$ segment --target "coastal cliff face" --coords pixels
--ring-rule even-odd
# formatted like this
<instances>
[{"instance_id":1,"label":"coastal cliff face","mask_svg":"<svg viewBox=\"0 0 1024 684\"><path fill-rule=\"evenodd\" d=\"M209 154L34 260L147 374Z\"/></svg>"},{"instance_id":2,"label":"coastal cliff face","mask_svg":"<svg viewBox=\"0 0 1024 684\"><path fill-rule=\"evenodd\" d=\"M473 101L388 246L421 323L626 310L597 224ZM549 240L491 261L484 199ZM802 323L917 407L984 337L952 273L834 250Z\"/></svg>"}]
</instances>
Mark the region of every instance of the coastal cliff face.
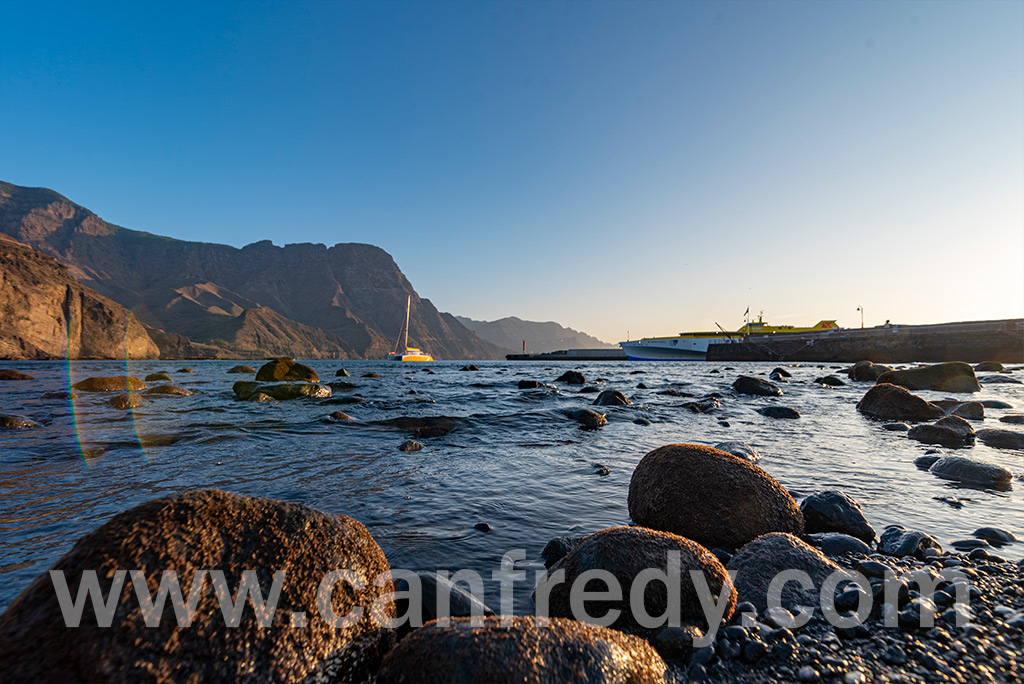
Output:
<instances>
[{"instance_id":1,"label":"coastal cliff face","mask_svg":"<svg viewBox=\"0 0 1024 684\"><path fill-rule=\"evenodd\" d=\"M72 277L67 268L52 258L0 234L0 358L46 359L51 358L157 358L159 349L133 314L115 302L82 285Z\"/></svg>"},{"instance_id":2,"label":"coastal cliff face","mask_svg":"<svg viewBox=\"0 0 1024 684\"><path fill-rule=\"evenodd\" d=\"M420 298L390 255L376 246L355 243L339 244L329 248L321 244L297 244L279 247L266 240L239 249L225 245L181 241L112 225L52 190L22 187L0 181L0 232L61 261L79 281L132 310L142 323L239 356L267 354L315 358L380 358L392 349L404 320L406 297L412 297L409 343L429 351L437 358L498 358L502 354L496 346L479 338L449 314L439 312L429 300Z\"/></svg>"}]
</instances>

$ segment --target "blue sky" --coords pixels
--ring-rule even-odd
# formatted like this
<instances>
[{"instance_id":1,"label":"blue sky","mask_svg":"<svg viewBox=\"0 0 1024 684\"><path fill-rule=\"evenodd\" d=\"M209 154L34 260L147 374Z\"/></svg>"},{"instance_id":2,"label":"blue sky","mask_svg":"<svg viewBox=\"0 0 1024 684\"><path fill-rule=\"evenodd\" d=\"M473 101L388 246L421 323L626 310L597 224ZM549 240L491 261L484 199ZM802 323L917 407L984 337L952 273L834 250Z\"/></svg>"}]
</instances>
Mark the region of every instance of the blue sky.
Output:
<instances>
[{"instance_id":1,"label":"blue sky","mask_svg":"<svg viewBox=\"0 0 1024 684\"><path fill-rule=\"evenodd\" d=\"M369 242L389 251L420 293L443 310L476 318L552 319L609 340L741 324L746 306L773 321L811 324L826 317L854 327L864 306L867 325L1024 316L1024 2L582 2L54 3L5 1L0 29L0 179L57 190L120 225L185 239L228 243Z\"/></svg>"}]
</instances>

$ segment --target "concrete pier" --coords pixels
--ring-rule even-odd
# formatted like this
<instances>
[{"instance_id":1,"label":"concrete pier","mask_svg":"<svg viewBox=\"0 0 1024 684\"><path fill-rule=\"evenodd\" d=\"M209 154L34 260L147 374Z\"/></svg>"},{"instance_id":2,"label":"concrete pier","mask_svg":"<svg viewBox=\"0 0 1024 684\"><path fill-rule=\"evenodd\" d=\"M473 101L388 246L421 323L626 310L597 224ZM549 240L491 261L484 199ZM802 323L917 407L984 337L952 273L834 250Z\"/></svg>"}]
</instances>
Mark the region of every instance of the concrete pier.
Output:
<instances>
[{"instance_id":1,"label":"concrete pier","mask_svg":"<svg viewBox=\"0 0 1024 684\"><path fill-rule=\"evenodd\" d=\"M519 353L506 355L506 360L529 361L624 361L628 360L626 355L621 349L609 348L599 349L580 349L562 350L544 353Z\"/></svg>"}]
</instances>

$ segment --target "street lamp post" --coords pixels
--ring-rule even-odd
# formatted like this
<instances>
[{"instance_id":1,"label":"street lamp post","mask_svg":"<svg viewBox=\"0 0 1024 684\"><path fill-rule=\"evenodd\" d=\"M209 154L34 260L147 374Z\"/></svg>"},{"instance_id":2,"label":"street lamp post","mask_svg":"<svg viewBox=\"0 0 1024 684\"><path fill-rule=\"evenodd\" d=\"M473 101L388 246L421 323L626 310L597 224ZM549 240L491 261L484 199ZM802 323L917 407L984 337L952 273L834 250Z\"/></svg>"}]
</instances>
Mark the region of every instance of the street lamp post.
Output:
<instances>
[{"instance_id":1,"label":"street lamp post","mask_svg":"<svg viewBox=\"0 0 1024 684\"><path fill-rule=\"evenodd\" d=\"M864 326L864 311L863 306L858 306L857 309L861 314L861 327L863 330Z\"/></svg>"}]
</instances>

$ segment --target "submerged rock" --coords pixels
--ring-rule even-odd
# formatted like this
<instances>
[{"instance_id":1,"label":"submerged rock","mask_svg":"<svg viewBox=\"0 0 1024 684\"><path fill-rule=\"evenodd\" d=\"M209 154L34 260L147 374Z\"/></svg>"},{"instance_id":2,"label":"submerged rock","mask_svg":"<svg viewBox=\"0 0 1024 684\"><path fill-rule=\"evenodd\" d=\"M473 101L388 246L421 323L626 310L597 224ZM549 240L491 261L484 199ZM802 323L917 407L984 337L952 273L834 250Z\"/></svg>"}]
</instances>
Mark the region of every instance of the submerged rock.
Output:
<instances>
[{"instance_id":1,"label":"submerged rock","mask_svg":"<svg viewBox=\"0 0 1024 684\"><path fill-rule=\"evenodd\" d=\"M717 444L712 448L726 452L745 460L751 463L755 463L761 459L761 454L748 443L741 441L726 441Z\"/></svg>"},{"instance_id":2,"label":"submerged rock","mask_svg":"<svg viewBox=\"0 0 1024 684\"><path fill-rule=\"evenodd\" d=\"M983 527L976 530L973 534L974 536L999 545L1017 542L1019 540L1013 533L999 528L991 527Z\"/></svg>"},{"instance_id":3,"label":"submerged rock","mask_svg":"<svg viewBox=\"0 0 1024 684\"><path fill-rule=\"evenodd\" d=\"M480 370L478 366L474 365L465 365L458 370L463 371L478 371Z\"/></svg>"},{"instance_id":4,"label":"submerged rock","mask_svg":"<svg viewBox=\"0 0 1024 684\"><path fill-rule=\"evenodd\" d=\"M847 384L838 377L834 375L829 375L815 379L814 383L832 387L843 386Z\"/></svg>"},{"instance_id":5,"label":"submerged rock","mask_svg":"<svg viewBox=\"0 0 1024 684\"><path fill-rule=\"evenodd\" d=\"M910 426L905 423L899 422L894 423L889 423L882 426L883 429L890 431L898 431L905 432L910 430Z\"/></svg>"},{"instance_id":6,"label":"submerged rock","mask_svg":"<svg viewBox=\"0 0 1024 684\"><path fill-rule=\"evenodd\" d=\"M973 367L975 371L986 372L1000 372L1004 370L1003 364L991 361L989 362L984 362L976 364Z\"/></svg>"},{"instance_id":7,"label":"submerged rock","mask_svg":"<svg viewBox=\"0 0 1024 684\"><path fill-rule=\"evenodd\" d=\"M838 532L827 532L807 535L824 554L831 557L838 557L851 554L868 555L872 553L871 547L859 538Z\"/></svg>"},{"instance_id":8,"label":"submerged rock","mask_svg":"<svg viewBox=\"0 0 1024 684\"><path fill-rule=\"evenodd\" d=\"M456 428L455 420L451 418L442 416L436 417L412 417L405 416L397 418L375 422L375 424L405 430L412 433L415 438L428 438L444 436Z\"/></svg>"},{"instance_id":9,"label":"submerged rock","mask_svg":"<svg viewBox=\"0 0 1024 684\"><path fill-rule=\"evenodd\" d=\"M792 377L792 374L787 370L781 367L776 367L771 371L770 375L778 375L787 378Z\"/></svg>"},{"instance_id":10,"label":"submerged rock","mask_svg":"<svg viewBox=\"0 0 1024 684\"><path fill-rule=\"evenodd\" d=\"M467 590L435 572L420 572L415 574L419 584L419 590L413 594L419 597L420 602L419 609L423 620L427 622L441 618L455 618L470 617L474 615L483 616L490 616L495 614L483 601ZM395 581L396 592L412 592L409 580L403 577ZM400 615L408 613L408 607L396 601L396 614ZM439 601L445 601L444 596L447 600L447 606Z\"/></svg>"},{"instance_id":11,"label":"submerged rock","mask_svg":"<svg viewBox=\"0 0 1024 684\"><path fill-rule=\"evenodd\" d=\"M848 370L848 376L851 380L858 381L869 381L874 382L882 374L893 370L891 367L874 363L870 361L860 361Z\"/></svg>"},{"instance_id":12,"label":"submerged rock","mask_svg":"<svg viewBox=\"0 0 1024 684\"><path fill-rule=\"evenodd\" d=\"M0 381L7 381L30 380L36 379L32 376L14 369L0 369Z\"/></svg>"},{"instance_id":13,"label":"submerged rock","mask_svg":"<svg viewBox=\"0 0 1024 684\"><path fill-rule=\"evenodd\" d=\"M866 518L858 502L841 491L830 490L813 494L801 502L800 509L803 515L805 528L808 533L825 532L838 532L855 537L867 543L871 543L877 534Z\"/></svg>"},{"instance_id":14,"label":"submerged rock","mask_svg":"<svg viewBox=\"0 0 1024 684\"><path fill-rule=\"evenodd\" d=\"M721 408L722 405L718 398L714 397L706 397L699 400L682 404L682 407L687 409L696 413L706 413Z\"/></svg>"},{"instance_id":15,"label":"submerged rock","mask_svg":"<svg viewBox=\"0 0 1024 684\"><path fill-rule=\"evenodd\" d=\"M1010 424L1024 424L1024 414L1011 414L999 418L999 421Z\"/></svg>"},{"instance_id":16,"label":"submerged rock","mask_svg":"<svg viewBox=\"0 0 1024 684\"><path fill-rule=\"evenodd\" d=\"M176 372L181 373L193 373L197 372L194 369L185 367L187 368L182 368L177 370Z\"/></svg>"},{"instance_id":17,"label":"submerged rock","mask_svg":"<svg viewBox=\"0 0 1024 684\"><path fill-rule=\"evenodd\" d=\"M984 408L993 409L1012 409L1013 405L1001 400L984 400L979 402Z\"/></svg>"},{"instance_id":18,"label":"submerged rock","mask_svg":"<svg viewBox=\"0 0 1024 684\"><path fill-rule=\"evenodd\" d=\"M335 420L344 421L351 421L356 420L346 413L340 411L336 411L331 413L329 417Z\"/></svg>"},{"instance_id":19,"label":"submerged rock","mask_svg":"<svg viewBox=\"0 0 1024 684\"><path fill-rule=\"evenodd\" d=\"M286 357L272 359L258 370L255 380L263 382L295 381L319 383L319 375L311 368Z\"/></svg>"},{"instance_id":20,"label":"submerged rock","mask_svg":"<svg viewBox=\"0 0 1024 684\"><path fill-rule=\"evenodd\" d=\"M367 378L381 378L381 375L377 373L373 372L367 372L369 373L365 373L360 377Z\"/></svg>"},{"instance_id":21,"label":"submerged rock","mask_svg":"<svg viewBox=\"0 0 1024 684\"><path fill-rule=\"evenodd\" d=\"M600 393L593 403L594 405L617 406L629 406L633 403L620 392L613 390L605 390Z\"/></svg>"},{"instance_id":22,"label":"submerged rock","mask_svg":"<svg viewBox=\"0 0 1024 684\"><path fill-rule=\"evenodd\" d=\"M130 376L125 376L121 377L94 377L83 380L72 385L72 388L80 391L91 392L136 392L146 389L146 384L138 378Z\"/></svg>"},{"instance_id":23,"label":"submerged rock","mask_svg":"<svg viewBox=\"0 0 1024 684\"><path fill-rule=\"evenodd\" d=\"M534 380L520 380L517 385L519 390L528 389L534 389L543 388L546 386L544 384L538 381Z\"/></svg>"},{"instance_id":24,"label":"submerged rock","mask_svg":"<svg viewBox=\"0 0 1024 684\"><path fill-rule=\"evenodd\" d=\"M911 390L935 390L955 393L980 391L980 386L971 365L961 362L950 362L931 365L923 367L897 371L890 371L882 374L875 381L880 384L887 383L904 387Z\"/></svg>"},{"instance_id":25,"label":"submerged rock","mask_svg":"<svg viewBox=\"0 0 1024 684\"><path fill-rule=\"evenodd\" d=\"M991 375L980 378L980 382L987 384L1024 384L1024 381L1007 375Z\"/></svg>"},{"instance_id":26,"label":"submerged rock","mask_svg":"<svg viewBox=\"0 0 1024 684\"><path fill-rule=\"evenodd\" d=\"M956 448L973 444L976 436L972 427L965 419L953 415L949 415L933 424L913 426L907 433L908 438L928 444L938 444L944 446Z\"/></svg>"},{"instance_id":27,"label":"submerged rock","mask_svg":"<svg viewBox=\"0 0 1024 684\"><path fill-rule=\"evenodd\" d=\"M633 521L640 525L684 536L708 547L736 548L762 534L780 531L802 534L804 530L803 519L794 499L773 477L747 460L707 446L688 444L671 444L651 451L637 465L631 479L628 497L628 510Z\"/></svg>"},{"instance_id":28,"label":"submerged rock","mask_svg":"<svg viewBox=\"0 0 1024 684\"><path fill-rule=\"evenodd\" d=\"M40 427L38 423L16 416L6 415L0 415L0 429L7 430L30 429Z\"/></svg>"},{"instance_id":29,"label":"submerged rock","mask_svg":"<svg viewBox=\"0 0 1024 684\"><path fill-rule=\"evenodd\" d=\"M175 385L159 385L145 390L144 394L149 395L163 395L186 396L192 396L193 392L185 388Z\"/></svg>"},{"instance_id":30,"label":"submerged rock","mask_svg":"<svg viewBox=\"0 0 1024 684\"><path fill-rule=\"evenodd\" d=\"M734 381L732 385L736 392L742 394L764 396L782 396L783 392L779 387L771 382L751 376L741 375Z\"/></svg>"},{"instance_id":31,"label":"submerged rock","mask_svg":"<svg viewBox=\"0 0 1024 684\"><path fill-rule=\"evenodd\" d=\"M241 383L235 383L236 393L242 399L252 398L253 394L263 394L277 400L291 400L304 397L317 398L326 398L332 396L332 390L327 386L316 383L256 384L249 396L243 396L237 388Z\"/></svg>"},{"instance_id":32,"label":"submerged rock","mask_svg":"<svg viewBox=\"0 0 1024 684\"><path fill-rule=\"evenodd\" d=\"M766 417L777 419L797 419L801 417L799 412L789 407L775 406L770 406L758 409L758 412Z\"/></svg>"},{"instance_id":33,"label":"submerged rock","mask_svg":"<svg viewBox=\"0 0 1024 684\"><path fill-rule=\"evenodd\" d=\"M135 409L149 404L143 397L138 394L132 393L120 395L111 398L108 403L112 407L116 409L122 410Z\"/></svg>"},{"instance_id":34,"label":"submerged rock","mask_svg":"<svg viewBox=\"0 0 1024 684\"><path fill-rule=\"evenodd\" d=\"M718 597L723 590L729 593L729 602L723 619L727 622L735 607L735 592L724 567L710 551L695 542L677 535L638 527L614 527L596 532L587 536L552 567L552 571L565 570L565 581L550 588L550 614L554 617L573 617L570 596L573 584L584 573L600 570L611 574L622 588L632 587L637 575L649 569L667 570L668 552L680 553L681 569L678 586L680 615L683 622L708 625L689 571L703 572L713 596ZM637 621L638 609L631 604L631 593L624 590L620 599L588 601L588 613L599 617L611 610L622 611L611 627L630 633L649 637L663 626L647 627ZM661 616L666 614L668 598L665 582L649 582L642 598L648 616Z\"/></svg>"},{"instance_id":35,"label":"submerged rock","mask_svg":"<svg viewBox=\"0 0 1024 684\"><path fill-rule=\"evenodd\" d=\"M257 373L256 369L249 366L243 365L237 365L228 370L227 373L231 374L250 373Z\"/></svg>"},{"instance_id":36,"label":"submerged rock","mask_svg":"<svg viewBox=\"0 0 1024 684\"><path fill-rule=\"evenodd\" d=\"M975 434L977 438L984 444L991 447L1009 449L1024 449L1024 432L1020 432L1006 429L994 429L988 429L978 430Z\"/></svg>"},{"instance_id":37,"label":"submerged rock","mask_svg":"<svg viewBox=\"0 0 1024 684\"><path fill-rule=\"evenodd\" d=\"M54 565L72 591L81 584L84 571L99 571L105 592L116 570L142 569L149 593L155 593L163 571L176 570L183 593L190 594L193 579L200 576L202 592L190 627L178 627L168 607L157 629L144 622L154 616L141 608L130 577L120 576L124 586L110 627L99 627L90 608L71 638L49 573L43 573L13 601L0 620L0 641L5 677L11 681L150 683L156 681L227 683L253 678L284 683L306 682L328 671L339 681L361 681L371 676L391 637L377 626L392 615L390 567L379 546L360 523L342 515L322 513L302 506L207 489L151 500L118 515L83 538ZM270 592L273 569L288 569L280 592L279 609L268 627L261 626L248 603L236 627L229 627L212 590L209 568L221 571L233 590L248 571L265 597ZM338 618L354 614L353 623L336 627L320 618L318 583L339 568L348 569L363 584L358 588L339 579L331 588L330 609ZM292 615L301 611L309 620L301 630L291 625Z\"/></svg>"},{"instance_id":38,"label":"submerged rock","mask_svg":"<svg viewBox=\"0 0 1024 684\"><path fill-rule=\"evenodd\" d=\"M994 486L1010 482L1012 478L1012 472L1007 469L995 464L957 456L945 456L937 460L929 469L931 473L940 477L972 484Z\"/></svg>"},{"instance_id":39,"label":"submerged rock","mask_svg":"<svg viewBox=\"0 0 1024 684\"><path fill-rule=\"evenodd\" d=\"M945 413L941 407L932 404L902 388L891 384L875 384L856 405L857 410L863 414L873 418L888 420L904 420L917 422L937 419L942 417Z\"/></svg>"},{"instance_id":40,"label":"submerged rock","mask_svg":"<svg viewBox=\"0 0 1024 684\"><path fill-rule=\"evenodd\" d=\"M484 617L482 624L474 626L469 618L454 619L446 625L432 621L403 639L386 655L375 684L561 684L666 684L673 680L664 661L647 641L618 631L567 619L553 618L542 624L535 616Z\"/></svg>"},{"instance_id":41,"label":"submerged rock","mask_svg":"<svg viewBox=\"0 0 1024 684\"><path fill-rule=\"evenodd\" d=\"M572 411L568 414L570 418L581 424L584 428L598 428L606 425L608 421L606 416L590 409L578 409Z\"/></svg>"},{"instance_id":42,"label":"submerged rock","mask_svg":"<svg viewBox=\"0 0 1024 684\"><path fill-rule=\"evenodd\" d=\"M156 373L148 375L144 377L145 382L173 382L172 378L166 373Z\"/></svg>"},{"instance_id":43,"label":"submerged rock","mask_svg":"<svg viewBox=\"0 0 1024 684\"><path fill-rule=\"evenodd\" d=\"M917 531L911 531L900 525L890 525L885 528L879 540L878 551L886 555L897 557L915 556L920 559L924 560L926 549L935 549L941 553L941 547L935 539L925 533Z\"/></svg>"},{"instance_id":44,"label":"submerged rock","mask_svg":"<svg viewBox=\"0 0 1024 684\"><path fill-rule=\"evenodd\" d=\"M411 452L421 450L425 447L423 444L414 440L408 440L399 446L399 450L405 452Z\"/></svg>"},{"instance_id":45,"label":"submerged rock","mask_svg":"<svg viewBox=\"0 0 1024 684\"><path fill-rule=\"evenodd\" d=\"M348 377L349 373L346 369L343 368L339 369L335 372L335 377Z\"/></svg>"},{"instance_id":46,"label":"submerged rock","mask_svg":"<svg viewBox=\"0 0 1024 684\"><path fill-rule=\"evenodd\" d=\"M567 371L560 376L555 382L562 382L574 385L581 385L585 384L585 379L583 375L576 371Z\"/></svg>"},{"instance_id":47,"label":"submerged rock","mask_svg":"<svg viewBox=\"0 0 1024 684\"><path fill-rule=\"evenodd\" d=\"M727 568L730 572L735 571L735 585L739 600L749 602L762 612L768 607L767 597L769 585L776 576L787 570L797 570L807 573L815 585L812 590L804 590L798 582L787 582L783 588L781 598L782 607L791 610L800 606L815 607L820 605L820 588L825 579L840 568L820 552L789 533L772 533L761 536L742 547L728 563Z\"/></svg>"}]
</instances>

